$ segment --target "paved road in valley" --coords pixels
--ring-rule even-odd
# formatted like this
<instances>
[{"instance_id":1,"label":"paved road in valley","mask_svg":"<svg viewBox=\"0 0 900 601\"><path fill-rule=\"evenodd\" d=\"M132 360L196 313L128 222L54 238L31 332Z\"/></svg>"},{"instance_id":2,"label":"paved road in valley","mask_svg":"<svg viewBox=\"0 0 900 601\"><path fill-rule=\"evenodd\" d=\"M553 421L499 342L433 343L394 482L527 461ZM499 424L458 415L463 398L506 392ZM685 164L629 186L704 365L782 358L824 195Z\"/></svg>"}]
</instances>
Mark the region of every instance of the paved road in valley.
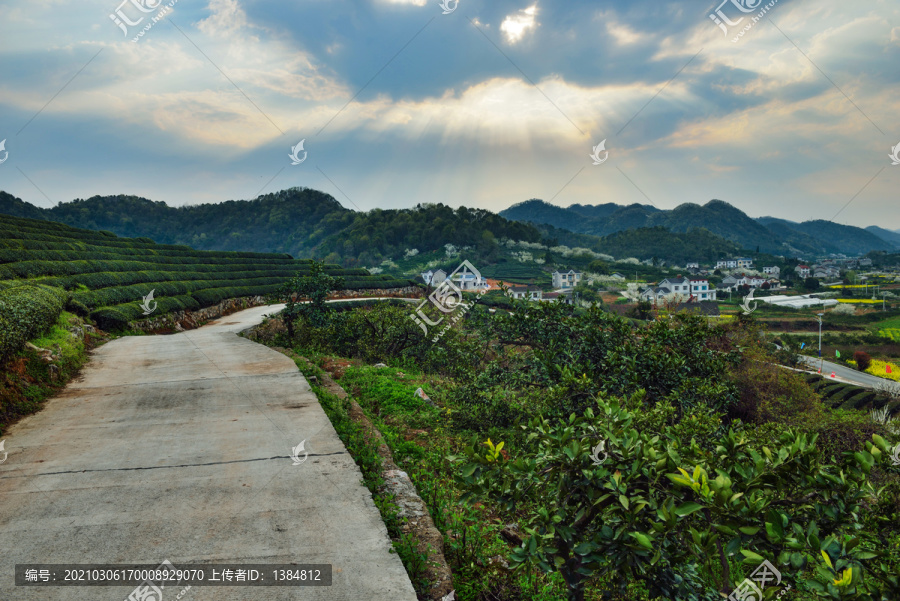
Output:
<instances>
[{"instance_id":1,"label":"paved road in valley","mask_svg":"<svg viewBox=\"0 0 900 601\"><path fill-rule=\"evenodd\" d=\"M167 559L180 568L189 563L329 563L334 567L332 587L192 587L180 601L245 601L320 600L415 601L416 595L398 556L391 553L386 529L356 466L336 434L304 377L288 357L236 335L279 307L256 307L219 319L199 329L173 335L125 337L99 347L80 376L40 412L12 426L4 436L8 458L0 466L0 598L4 601L123 601L135 587L13 587L13 566L24 563L65 563L158 564ZM304 440L308 458L294 466L290 450ZM166 588L162 601L174 601L181 589Z\"/></svg>"},{"instance_id":2,"label":"paved road in valley","mask_svg":"<svg viewBox=\"0 0 900 601\"><path fill-rule=\"evenodd\" d=\"M872 388L889 381L885 379L862 372L847 366L824 361L822 369L822 375L828 377L833 371L837 377L854 384L868 388ZM820 361L817 357L799 356L802 361L811 367L813 371L818 371L820 366Z\"/></svg>"}]
</instances>

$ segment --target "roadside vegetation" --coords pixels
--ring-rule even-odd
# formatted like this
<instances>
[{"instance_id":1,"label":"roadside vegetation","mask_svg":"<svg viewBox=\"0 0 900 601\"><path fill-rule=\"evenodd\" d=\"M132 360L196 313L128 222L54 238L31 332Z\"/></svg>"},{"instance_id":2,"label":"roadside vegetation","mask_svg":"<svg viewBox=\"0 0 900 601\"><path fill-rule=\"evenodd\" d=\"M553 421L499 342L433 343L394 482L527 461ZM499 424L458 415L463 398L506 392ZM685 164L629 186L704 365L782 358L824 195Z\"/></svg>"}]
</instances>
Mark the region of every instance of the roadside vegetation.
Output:
<instances>
[{"instance_id":1,"label":"roadside vegetation","mask_svg":"<svg viewBox=\"0 0 900 601\"><path fill-rule=\"evenodd\" d=\"M597 308L583 309L555 303L512 303L510 309L491 312L475 301L462 319L434 342L442 323L425 334L410 318L411 308L385 305L293 316L292 335L278 340L325 369L341 363L334 375L380 429L401 468L408 472L441 532L459 600L541 599L713 600L729 595L766 560L781 573L781 583L766 588L766 599L786 591L788 599L900 599L900 468L892 465L891 452L900 440L890 422L875 420L866 411L835 409L816 388L817 383L776 365L774 346L763 340L760 323L741 316L718 326L686 313L649 321L623 319Z\"/></svg>"}]
</instances>

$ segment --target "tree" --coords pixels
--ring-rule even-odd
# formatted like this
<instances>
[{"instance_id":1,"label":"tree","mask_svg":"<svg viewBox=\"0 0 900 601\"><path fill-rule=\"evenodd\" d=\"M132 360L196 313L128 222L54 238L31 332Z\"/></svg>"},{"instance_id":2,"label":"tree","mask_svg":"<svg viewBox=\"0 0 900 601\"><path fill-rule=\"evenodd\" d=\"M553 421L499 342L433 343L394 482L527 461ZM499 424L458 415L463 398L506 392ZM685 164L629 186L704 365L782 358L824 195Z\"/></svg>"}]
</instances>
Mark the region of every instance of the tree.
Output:
<instances>
[{"instance_id":1,"label":"tree","mask_svg":"<svg viewBox=\"0 0 900 601\"><path fill-rule=\"evenodd\" d=\"M863 351L854 351L854 360L857 365L857 369L862 372L866 371L871 365L871 356L867 353Z\"/></svg>"},{"instance_id":2,"label":"tree","mask_svg":"<svg viewBox=\"0 0 900 601\"><path fill-rule=\"evenodd\" d=\"M605 261L599 260L595 260L590 262L587 268L589 272L598 274L605 275L609 274L609 265Z\"/></svg>"},{"instance_id":3,"label":"tree","mask_svg":"<svg viewBox=\"0 0 900 601\"><path fill-rule=\"evenodd\" d=\"M573 291L579 301L584 301L588 303L602 303L602 298L598 292L586 284L581 282L576 285Z\"/></svg>"},{"instance_id":4,"label":"tree","mask_svg":"<svg viewBox=\"0 0 900 601\"><path fill-rule=\"evenodd\" d=\"M344 278L332 276L326 272L325 263L312 261L308 276L298 273L279 289L278 298L286 305L280 314L287 331L289 339L293 341L294 331L294 322L298 316L303 315L315 326L320 326L324 323L328 309L325 301L330 293L335 290L342 289L344 285Z\"/></svg>"},{"instance_id":5,"label":"tree","mask_svg":"<svg viewBox=\"0 0 900 601\"><path fill-rule=\"evenodd\" d=\"M804 282L804 288L807 290L816 290L820 288L820 283L818 279L814 277L807 277Z\"/></svg>"}]
</instances>

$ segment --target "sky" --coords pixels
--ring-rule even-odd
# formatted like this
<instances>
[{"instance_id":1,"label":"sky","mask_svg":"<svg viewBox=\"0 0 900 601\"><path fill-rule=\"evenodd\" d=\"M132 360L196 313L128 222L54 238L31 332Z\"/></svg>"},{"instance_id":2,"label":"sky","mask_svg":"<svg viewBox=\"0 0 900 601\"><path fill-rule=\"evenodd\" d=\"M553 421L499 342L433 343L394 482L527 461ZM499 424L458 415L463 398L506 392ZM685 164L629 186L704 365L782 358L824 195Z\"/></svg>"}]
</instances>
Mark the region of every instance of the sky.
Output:
<instances>
[{"instance_id":1,"label":"sky","mask_svg":"<svg viewBox=\"0 0 900 601\"><path fill-rule=\"evenodd\" d=\"M797 221L828 219L851 225L900 228L900 5L892 1L728 0L724 2L552 0L250 0L3 0L0 15L0 188L42 208L95 195L130 194L178 205L245 199L298 185L323 190L350 209L402 208L425 202L499 210L534 197L557 204L642 203L669 210L683 203L723 199L754 217L769 215Z\"/></svg>"}]
</instances>

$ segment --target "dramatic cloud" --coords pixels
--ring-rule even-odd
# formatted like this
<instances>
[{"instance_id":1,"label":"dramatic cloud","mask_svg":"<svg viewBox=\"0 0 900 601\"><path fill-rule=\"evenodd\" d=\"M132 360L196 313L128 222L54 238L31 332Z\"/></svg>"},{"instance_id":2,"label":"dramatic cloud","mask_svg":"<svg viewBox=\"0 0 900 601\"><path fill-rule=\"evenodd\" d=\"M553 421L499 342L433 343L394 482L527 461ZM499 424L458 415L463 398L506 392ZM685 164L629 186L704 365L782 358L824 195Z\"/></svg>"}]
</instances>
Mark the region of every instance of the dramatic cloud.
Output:
<instances>
[{"instance_id":1,"label":"dramatic cloud","mask_svg":"<svg viewBox=\"0 0 900 601\"><path fill-rule=\"evenodd\" d=\"M534 196L558 203L651 202L663 208L720 197L755 216L770 214L797 220L832 217L853 197L839 222L900 228L895 196L900 172L886 156L900 140L900 7L886 0L861 5L830 0L812 4L781 0L763 15L745 14L739 26L722 29L708 17L717 6L701 10L683 0L662 5L646 0L614 5L587 0L556 3L465 0L445 16L438 0L309 0L293 3L210 0L203 4L181 0L156 22L127 3L119 7L130 20L144 19L125 33L109 17L118 6L89 1L90 10L59 0L7 0L1 7L0 137L11 155L0 168L0 188L41 205L99 194L130 193L179 204L240 198L295 185L317 187L364 208L409 206L422 201L500 209ZM286 154L303 138L310 157L302 166L290 166ZM611 155L602 166L591 165L590 149L604 139Z\"/></svg>"}]
</instances>

